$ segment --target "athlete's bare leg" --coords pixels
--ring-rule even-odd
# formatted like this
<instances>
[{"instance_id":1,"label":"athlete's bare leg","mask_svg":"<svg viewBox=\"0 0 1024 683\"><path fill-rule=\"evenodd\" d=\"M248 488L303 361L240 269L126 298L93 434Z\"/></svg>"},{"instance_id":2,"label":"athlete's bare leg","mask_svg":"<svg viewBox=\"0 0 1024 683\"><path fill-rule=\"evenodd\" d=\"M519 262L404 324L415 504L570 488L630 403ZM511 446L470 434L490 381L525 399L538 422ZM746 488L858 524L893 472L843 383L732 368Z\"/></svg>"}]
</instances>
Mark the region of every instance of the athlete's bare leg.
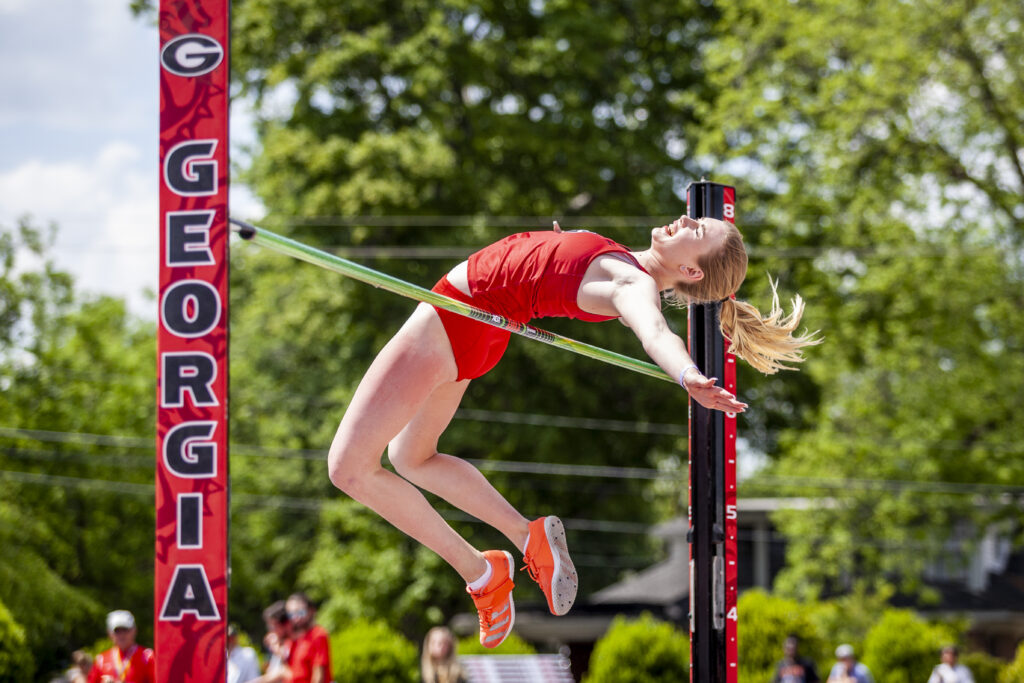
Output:
<instances>
[{"instance_id":1,"label":"athlete's bare leg","mask_svg":"<svg viewBox=\"0 0 1024 683\"><path fill-rule=\"evenodd\" d=\"M469 383L467 379L460 382L443 384L434 391L419 412L391 442L388 448L389 457L398 472L416 485L441 497L456 507L499 530L520 550L525 546L529 523L491 484L476 467L460 458L437 451L439 437L451 420Z\"/></svg>"},{"instance_id":2,"label":"athlete's bare leg","mask_svg":"<svg viewBox=\"0 0 1024 683\"><path fill-rule=\"evenodd\" d=\"M328 462L331 481L353 498L371 508L398 529L430 548L451 565L467 583L478 578L487 568L483 556L451 528L431 506L419 490L403 478L383 468L379 460L387 444L415 420L434 397L435 392L447 386L458 386L459 399L467 382L456 383L457 370L449 341L438 316L432 307L421 303L405 324L380 352L361 381L337 431L329 453ZM468 488L485 481L478 471L465 463L473 473L460 472L471 478L462 484ZM487 484L493 495L510 508L503 498ZM443 389L441 394L452 395L453 389ZM449 409L448 421L454 412L454 406Z\"/></svg>"}]
</instances>

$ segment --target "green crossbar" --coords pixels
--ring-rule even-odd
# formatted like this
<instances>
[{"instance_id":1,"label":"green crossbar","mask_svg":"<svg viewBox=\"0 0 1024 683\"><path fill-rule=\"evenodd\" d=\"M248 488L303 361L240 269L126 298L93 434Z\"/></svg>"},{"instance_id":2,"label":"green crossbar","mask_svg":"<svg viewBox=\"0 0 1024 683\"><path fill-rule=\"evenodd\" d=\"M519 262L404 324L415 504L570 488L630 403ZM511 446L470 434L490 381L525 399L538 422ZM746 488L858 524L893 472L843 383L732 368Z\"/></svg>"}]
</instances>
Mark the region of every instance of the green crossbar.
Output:
<instances>
[{"instance_id":1,"label":"green crossbar","mask_svg":"<svg viewBox=\"0 0 1024 683\"><path fill-rule=\"evenodd\" d=\"M310 263L385 290L484 322L507 331L613 365L646 375L676 383L656 365L536 328L486 311L307 245L237 219L232 218L228 220L237 227L236 231L242 238L281 253Z\"/></svg>"}]
</instances>

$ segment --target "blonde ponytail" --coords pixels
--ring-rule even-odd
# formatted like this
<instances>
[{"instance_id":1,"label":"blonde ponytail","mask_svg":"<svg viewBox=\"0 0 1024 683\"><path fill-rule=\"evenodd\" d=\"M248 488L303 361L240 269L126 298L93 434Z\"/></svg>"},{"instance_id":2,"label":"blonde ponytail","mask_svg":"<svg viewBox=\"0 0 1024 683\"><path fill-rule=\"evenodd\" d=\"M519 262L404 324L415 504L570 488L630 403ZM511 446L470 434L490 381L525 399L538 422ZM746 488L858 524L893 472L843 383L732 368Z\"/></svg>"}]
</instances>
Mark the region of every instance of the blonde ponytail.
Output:
<instances>
[{"instance_id":1,"label":"blonde ponytail","mask_svg":"<svg viewBox=\"0 0 1024 683\"><path fill-rule=\"evenodd\" d=\"M756 307L748 303L727 298L720 307L720 325L723 335L730 340L730 351L764 374L774 374L783 369L797 369L785 363L798 363L804 360L801 349L806 346L819 344L822 340L816 332L793 336L802 316L805 304L799 294L792 299L793 310L788 316L784 316L784 310L780 307L776 281L769 278L772 290L772 306L768 316L763 317Z\"/></svg>"}]
</instances>

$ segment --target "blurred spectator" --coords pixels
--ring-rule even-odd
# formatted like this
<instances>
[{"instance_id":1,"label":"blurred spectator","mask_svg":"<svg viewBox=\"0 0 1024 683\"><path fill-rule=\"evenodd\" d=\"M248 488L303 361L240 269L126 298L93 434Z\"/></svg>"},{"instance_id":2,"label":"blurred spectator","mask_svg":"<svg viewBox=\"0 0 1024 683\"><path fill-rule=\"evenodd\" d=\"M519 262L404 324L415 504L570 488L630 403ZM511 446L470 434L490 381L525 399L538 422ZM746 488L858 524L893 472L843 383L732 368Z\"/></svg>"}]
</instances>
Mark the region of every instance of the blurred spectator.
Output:
<instances>
[{"instance_id":1,"label":"blurred spectator","mask_svg":"<svg viewBox=\"0 0 1024 683\"><path fill-rule=\"evenodd\" d=\"M970 670L964 665L958 663L959 651L954 645L946 645L941 652L941 663L932 670L928 683L974 683L974 679Z\"/></svg>"},{"instance_id":2,"label":"blurred spectator","mask_svg":"<svg viewBox=\"0 0 1024 683\"><path fill-rule=\"evenodd\" d=\"M116 682L137 683L154 683L154 657L152 649L139 647L136 642L136 625L133 615L125 610L116 610L107 615L107 631L114 644L112 648L97 655L87 680L91 683L112 683Z\"/></svg>"},{"instance_id":3,"label":"blurred spectator","mask_svg":"<svg viewBox=\"0 0 1024 683\"><path fill-rule=\"evenodd\" d=\"M842 644L836 650L835 654L838 661L833 667L829 676L827 683L875 683L869 670L864 664L857 662L853 647L847 644Z\"/></svg>"},{"instance_id":4,"label":"blurred spectator","mask_svg":"<svg viewBox=\"0 0 1024 683\"><path fill-rule=\"evenodd\" d=\"M438 626L430 629L424 640L421 661L421 674L423 683L466 683L466 675L457 659L457 643L451 630L443 626Z\"/></svg>"},{"instance_id":5,"label":"blurred spectator","mask_svg":"<svg viewBox=\"0 0 1024 683\"><path fill-rule=\"evenodd\" d=\"M266 634L264 638L264 646L269 655L268 661L262 676L256 679L255 683L282 683L290 680L291 675L287 665L291 645L289 620L288 620L285 601L280 600L273 603L263 611L263 618L266 628Z\"/></svg>"},{"instance_id":6,"label":"blurred spectator","mask_svg":"<svg viewBox=\"0 0 1024 683\"><path fill-rule=\"evenodd\" d=\"M290 646L290 632L285 601L280 600L273 603L263 611L263 617L267 632L264 638L264 644L270 656L265 671L269 675L277 670L286 667Z\"/></svg>"},{"instance_id":7,"label":"blurred spectator","mask_svg":"<svg viewBox=\"0 0 1024 683\"><path fill-rule=\"evenodd\" d=\"M227 670L227 683L249 683L260 677L259 663L257 655L253 648L239 645L239 633L237 625L231 624L227 632L227 649L228 653Z\"/></svg>"},{"instance_id":8,"label":"blurred spectator","mask_svg":"<svg viewBox=\"0 0 1024 683\"><path fill-rule=\"evenodd\" d=\"M772 683L819 683L820 679L818 675L813 661L799 655L799 640L797 636L791 634L785 640L783 646L783 658L778 662Z\"/></svg>"},{"instance_id":9,"label":"blurred spectator","mask_svg":"<svg viewBox=\"0 0 1024 683\"><path fill-rule=\"evenodd\" d=\"M287 664L291 674L291 683L329 683L331 678L328 635L325 629L315 623L315 610L308 597L301 593L295 593L286 600L286 610L290 625L291 646Z\"/></svg>"},{"instance_id":10,"label":"blurred spectator","mask_svg":"<svg viewBox=\"0 0 1024 683\"><path fill-rule=\"evenodd\" d=\"M64 675L65 680L69 683L87 683L87 679L93 664L93 659L89 654L81 650L77 650L71 655L72 665Z\"/></svg>"}]
</instances>

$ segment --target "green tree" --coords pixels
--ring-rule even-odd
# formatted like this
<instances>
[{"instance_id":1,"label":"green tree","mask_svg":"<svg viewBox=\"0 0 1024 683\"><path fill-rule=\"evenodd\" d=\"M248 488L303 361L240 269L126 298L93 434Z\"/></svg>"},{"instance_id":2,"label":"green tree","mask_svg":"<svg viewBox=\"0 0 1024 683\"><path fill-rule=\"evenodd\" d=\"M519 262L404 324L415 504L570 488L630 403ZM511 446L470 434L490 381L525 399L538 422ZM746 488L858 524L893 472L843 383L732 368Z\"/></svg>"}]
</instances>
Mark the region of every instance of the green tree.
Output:
<instances>
[{"instance_id":1,"label":"green tree","mask_svg":"<svg viewBox=\"0 0 1024 683\"><path fill-rule=\"evenodd\" d=\"M743 593L736 606L739 617L739 663L741 680L771 680L777 663L782 657L784 639L790 635L796 635L800 641L800 655L816 662L819 666L827 660L825 643L814 618L816 605L803 604L789 599L771 595L759 590L750 590Z\"/></svg>"},{"instance_id":2,"label":"green tree","mask_svg":"<svg viewBox=\"0 0 1024 683\"><path fill-rule=\"evenodd\" d=\"M984 652L975 651L965 653L959 658L961 663L967 667L971 672L976 683L999 683L999 675L1006 666L1005 661Z\"/></svg>"},{"instance_id":3,"label":"green tree","mask_svg":"<svg viewBox=\"0 0 1024 683\"><path fill-rule=\"evenodd\" d=\"M53 670L72 649L93 641L103 630L102 614L108 609L127 608L135 611L143 640L150 637L153 559L152 438L134 441L98 435L153 434L154 360L153 329L127 315L123 302L103 297L81 301L74 295L72 278L55 268L46 255L53 237L25 220L14 229L0 227L0 411L0 547L0 598L24 629L25 640L41 673Z\"/></svg>"},{"instance_id":4,"label":"green tree","mask_svg":"<svg viewBox=\"0 0 1024 683\"><path fill-rule=\"evenodd\" d=\"M1017 683L1024 680L1024 643L1021 643L1017 648L1014 659L999 673L999 683Z\"/></svg>"},{"instance_id":5,"label":"green tree","mask_svg":"<svg viewBox=\"0 0 1024 683\"><path fill-rule=\"evenodd\" d=\"M890 609L886 611L876 625L867 634L864 641L863 663L881 680L893 683L910 683L921 680L923 674L932 670L942 646L956 640L948 625L928 623L909 610Z\"/></svg>"},{"instance_id":6,"label":"green tree","mask_svg":"<svg viewBox=\"0 0 1024 683\"><path fill-rule=\"evenodd\" d=\"M338 629L367 614L375 615L411 637L424 633L431 626L441 622L444 613L436 606L453 603L464 590L457 576L438 556L392 527L369 509L346 498L325 506L321 516L321 536L317 540L315 553L300 575L300 580L314 596L324 596L319 618L330 630Z\"/></svg>"},{"instance_id":7,"label":"green tree","mask_svg":"<svg viewBox=\"0 0 1024 683\"><path fill-rule=\"evenodd\" d=\"M339 683L361 683L365 681L379 681L383 683L412 683L418 680L418 659L416 647L385 623L359 620L330 637L331 663L334 670L334 682Z\"/></svg>"},{"instance_id":8,"label":"green tree","mask_svg":"<svg viewBox=\"0 0 1024 683\"><path fill-rule=\"evenodd\" d=\"M627 619L621 616L615 618L610 628L595 645L586 678L587 683L650 683L687 680L689 676L689 641L687 635L676 630L671 624L659 621L647 613L636 619Z\"/></svg>"},{"instance_id":9,"label":"green tree","mask_svg":"<svg viewBox=\"0 0 1024 683\"><path fill-rule=\"evenodd\" d=\"M706 126L699 150L727 163L742 188L757 194L753 212L739 217L756 256L750 275L767 270L781 276L784 291L800 291L808 300L807 324L823 330L827 342L810 354L803 377L786 385L812 382L811 401L791 402L782 382L756 386L752 405L798 413L797 428L761 442L777 463L761 483L775 494L830 498L812 514L786 513L777 519L789 539L788 566L778 585L793 594L812 595L824 589L847 589L859 578L875 589L892 580L904 591L919 591L922 570L940 557L953 564L967 559L969 547L953 558L943 548L955 520L973 520L977 528L1016 514L1011 505L976 506L970 494L1019 483L1024 470L1012 447L1023 436L1015 407L1024 390L1024 308L1021 260L1024 214L1021 62L1024 46L1016 37L1024 15L1019 3L1009 1L884 3L786 3L747 0L722 6L722 28L704 54L715 97L697 109Z\"/></svg>"},{"instance_id":10,"label":"green tree","mask_svg":"<svg viewBox=\"0 0 1024 683\"><path fill-rule=\"evenodd\" d=\"M17 622L2 602L0 602L0 682L7 683L17 683L30 680L34 669L34 663L28 649L24 630Z\"/></svg>"}]
</instances>

